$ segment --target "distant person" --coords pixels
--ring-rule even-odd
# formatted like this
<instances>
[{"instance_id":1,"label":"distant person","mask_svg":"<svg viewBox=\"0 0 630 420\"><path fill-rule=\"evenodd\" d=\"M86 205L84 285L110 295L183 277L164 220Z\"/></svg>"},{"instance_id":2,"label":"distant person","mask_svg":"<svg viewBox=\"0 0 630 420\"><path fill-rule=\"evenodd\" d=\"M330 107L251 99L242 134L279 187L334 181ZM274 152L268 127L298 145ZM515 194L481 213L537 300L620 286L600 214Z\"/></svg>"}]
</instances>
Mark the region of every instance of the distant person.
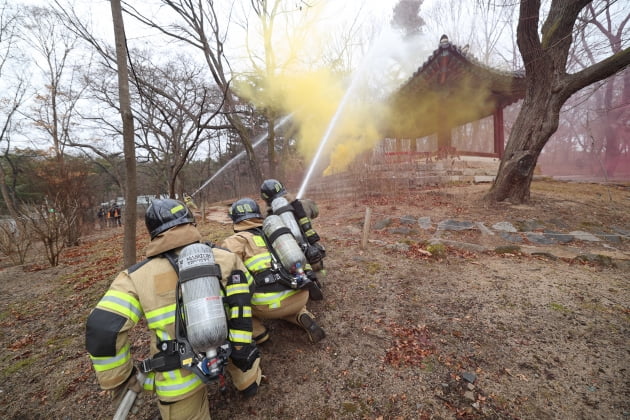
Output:
<instances>
[{"instance_id":1,"label":"distant person","mask_svg":"<svg viewBox=\"0 0 630 420\"><path fill-rule=\"evenodd\" d=\"M185 193L184 192L183 196L185 204L192 210L198 210L198 208L196 204L194 202L191 196Z\"/></svg>"},{"instance_id":2,"label":"distant person","mask_svg":"<svg viewBox=\"0 0 630 420\"><path fill-rule=\"evenodd\" d=\"M122 226L121 218L122 214L121 206L117 205L114 207L114 215L115 225L118 227Z\"/></svg>"},{"instance_id":3,"label":"distant person","mask_svg":"<svg viewBox=\"0 0 630 420\"><path fill-rule=\"evenodd\" d=\"M130 389L138 392L143 389L156 394L161 418L171 420L210 419L207 389L199 372L208 366L191 365L189 357L180 351L187 341L176 335L176 313L183 299L177 300L183 279L179 279L176 259L184 246L201 242L201 236L191 212L182 202L170 199L153 200L146 212L145 223L151 239L146 250L147 259L119 273L108 290L88 317L86 325L86 346L100 386L111 393L116 402ZM213 248L214 263L206 266L210 273L196 271L188 276L213 275L221 279L228 333L225 339L231 350L226 368L236 388L246 396L256 395L261 380L260 357L256 344L252 342L251 294L253 279L238 256L226 250ZM131 350L136 345L129 341L128 333L142 318L146 318L146 325L151 332L150 359L144 360L141 366L148 372L144 384L139 384ZM180 334L186 335L186 330L179 329ZM185 277L185 282L196 278ZM193 349L205 352L211 349ZM196 299L191 304L199 304ZM199 316L199 311L191 313Z\"/></svg>"},{"instance_id":4,"label":"distant person","mask_svg":"<svg viewBox=\"0 0 630 420\"><path fill-rule=\"evenodd\" d=\"M108 228L113 227L114 216L113 215L113 210L111 207L107 209L106 214L106 223Z\"/></svg>"},{"instance_id":5,"label":"distant person","mask_svg":"<svg viewBox=\"0 0 630 420\"><path fill-rule=\"evenodd\" d=\"M97 217L99 226L99 229L103 230L102 229L104 228L105 220L105 212L103 208L101 207L100 207L97 213Z\"/></svg>"}]
</instances>

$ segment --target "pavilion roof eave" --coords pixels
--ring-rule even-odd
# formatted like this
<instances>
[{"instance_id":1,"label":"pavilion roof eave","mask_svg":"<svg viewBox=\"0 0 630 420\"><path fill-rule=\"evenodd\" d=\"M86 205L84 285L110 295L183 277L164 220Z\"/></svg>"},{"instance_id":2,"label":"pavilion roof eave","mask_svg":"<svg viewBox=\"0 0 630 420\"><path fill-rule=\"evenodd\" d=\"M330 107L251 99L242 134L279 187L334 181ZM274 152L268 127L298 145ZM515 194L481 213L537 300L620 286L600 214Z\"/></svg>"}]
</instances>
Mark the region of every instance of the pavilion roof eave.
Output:
<instances>
[{"instance_id":1,"label":"pavilion roof eave","mask_svg":"<svg viewBox=\"0 0 630 420\"><path fill-rule=\"evenodd\" d=\"M446 125L453 127L484 118L493 114L497 108L507 106L523 98L525 91L525 80L523 72L507 72L494 69L482 64L464 50L452 44L443 35L440 45L426 61L390 98L391 112L387 129L387 136L415 138L435 133Z\"/></svg>"}]
</instances>

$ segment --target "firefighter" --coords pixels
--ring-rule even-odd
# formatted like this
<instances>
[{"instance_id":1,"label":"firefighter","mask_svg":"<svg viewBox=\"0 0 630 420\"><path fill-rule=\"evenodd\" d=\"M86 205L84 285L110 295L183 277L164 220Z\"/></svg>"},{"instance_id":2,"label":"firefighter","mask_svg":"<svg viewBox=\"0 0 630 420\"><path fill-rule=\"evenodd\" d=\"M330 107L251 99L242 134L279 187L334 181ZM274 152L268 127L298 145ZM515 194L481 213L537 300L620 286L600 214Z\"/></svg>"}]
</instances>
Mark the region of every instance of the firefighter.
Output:
<instances>
[{"instance_id":1,"label":"firefighter","mask_svg":"<svg viewBox=\"0 0 630 420\"><path fill-rule=\"evenodd\" d=\"M210 419L206 385L193 371L181 368L178 352L165 353L158 351L158 346L175 342L176 294L178 275L173 260L184 246L200 242L201 236L191 212L182 202L171 199L153 200L146 212L145 221L151 239L146 250L147 259L119 273L108 290L88 317L86 327L86 345L100 386L111 393L114 402L118 402L127 390L154 392L157 396L159 409L162 419ZM227 369L237 390L250 397L256 394L261 378L259 353L252 339L252 323L250 302L253 279L238 256L226 250L213 249L214 258L220 269L220 277L224 292L223 302L227 307L227 326L231 353ZM150 352L153 360L164 357L160 360L162 369L150 370L143 384L138 384L130 348L128 332L142 317L146 318L148 328L152 332Z\"/></svg>"},{"instance_id":2,"label":"firefighter","mask_svg":"<svg viewBox=\"0 0 630 420\"><path fill-rule=\"evenodd\" d=\"M183 193L183 195L184 203L192 210L198 210L198 208L192 197L186 193Z\"/></svg>"},{"instance_id":3,"label":"firefighter","mask_svg":"<svg viewBox=\"0 0 630 420\"><path fill-rule=\"evenodd\" d=\"M229 211L229 216L233 222L234 234L224 240L221 245L240 256L248 269L253 275L256 286L252 299L253 325L254 339L259 345L269 338L269 333L259 319L282 319L299 326L305 330L311 343L316 343L325 337L325 332L315 321L315 316L305 308L310 295L321 299L321 292L316 283L309 280L303 288L294 289L287 285L283 278L287 273L280 270L273 248L269 245L269 240L262 231L263 219L258 205L252 198L242 198L232 204ZM305 272L310 272L310 266L307 266Z\"/></svg>"},{"instance_id":4,"label":"firefighter","mask_svg":"<svg viewBox=\"0 0 630 420\"><path fill-rule=\"evenodd\" d=\"M267 203L267 214L281 214L288 211L292 213L306 242L303 245L305 255L313 270L317 273L324 273L323 260L326 254L325 248L320 243L320 238L316 231L312 228L312 220L318 216L318 210L317 206L313 201L297 199L288 193L286 189L281 182L275 179L267 179L262 184L260 190L262 199ZM283 197L288 201L288 206L283 206L274 210L272 203L279 197Z\"/></svg>"}]
</instances>

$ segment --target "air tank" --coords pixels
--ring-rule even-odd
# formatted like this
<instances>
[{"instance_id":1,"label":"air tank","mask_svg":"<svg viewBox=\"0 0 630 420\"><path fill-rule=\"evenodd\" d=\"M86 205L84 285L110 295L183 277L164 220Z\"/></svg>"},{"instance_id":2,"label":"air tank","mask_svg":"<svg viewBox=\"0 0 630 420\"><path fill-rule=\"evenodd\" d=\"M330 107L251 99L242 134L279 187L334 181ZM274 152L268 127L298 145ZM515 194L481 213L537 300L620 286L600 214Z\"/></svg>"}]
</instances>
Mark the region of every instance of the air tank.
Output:
<instances>
[{"instance_id":1,"label":"air tank","mask_svg":"<svg viewBox=\"0 0 630 420\"><path fill-rule=\"evenodd\" d=\"M291 232L284 223L282 218L277 215L270 215L265 218L262 228L265 234L270 241L272 246L281 262L283 266L293 274L301 273L304 268L306 259L300 247L293 236Z\"/></svg>"},{"instance_id":2,"label":"air tank","mask_svg":"<svg viewBox=\"0 0 630 420\"><path fill-rule=\"evenodd\" d=\"M178 258L179 274L188 340L195 351L200 352L212 353L225 342L228 334L227 321L221 295L220 281L217 275L219 268L215 263L214 255L211 248L207 245L199 243L194 243L183 248Z\"/></svg>"},{"instance_id":3,"label":"air tank","mask_svg":"<svg viewBox=\"0 0 630 420\"><path fill-rule=\"evenodd\" d=\"M285 197L277 197L272 201L271 205L274 215L280 216L285 225L289 228L299 245L305 244L305 240L303 236L300 228L296 220L291 206Z\"/></svg>"}]
</instances>

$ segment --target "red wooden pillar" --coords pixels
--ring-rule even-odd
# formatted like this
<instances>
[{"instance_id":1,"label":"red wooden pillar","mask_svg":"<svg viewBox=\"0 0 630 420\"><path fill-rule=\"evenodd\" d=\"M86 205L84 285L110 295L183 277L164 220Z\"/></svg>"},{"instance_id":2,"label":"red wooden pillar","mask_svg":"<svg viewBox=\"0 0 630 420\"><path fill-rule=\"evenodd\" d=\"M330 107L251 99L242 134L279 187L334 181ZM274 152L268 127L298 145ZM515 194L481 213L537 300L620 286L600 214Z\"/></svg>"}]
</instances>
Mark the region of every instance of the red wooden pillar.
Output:
<instances>
[{"instance_id":1,"label":"red wooden pillar","mask_svg":"<svg viewBox=\"0 0 630 420\"><path fill-rule=\"evenodd\" d=\"M494 136L494 153L498 154L499 157L502 158L504 153L504 130L503 109L499 103L493 114Z\"/></svg>"}]
</instances>

